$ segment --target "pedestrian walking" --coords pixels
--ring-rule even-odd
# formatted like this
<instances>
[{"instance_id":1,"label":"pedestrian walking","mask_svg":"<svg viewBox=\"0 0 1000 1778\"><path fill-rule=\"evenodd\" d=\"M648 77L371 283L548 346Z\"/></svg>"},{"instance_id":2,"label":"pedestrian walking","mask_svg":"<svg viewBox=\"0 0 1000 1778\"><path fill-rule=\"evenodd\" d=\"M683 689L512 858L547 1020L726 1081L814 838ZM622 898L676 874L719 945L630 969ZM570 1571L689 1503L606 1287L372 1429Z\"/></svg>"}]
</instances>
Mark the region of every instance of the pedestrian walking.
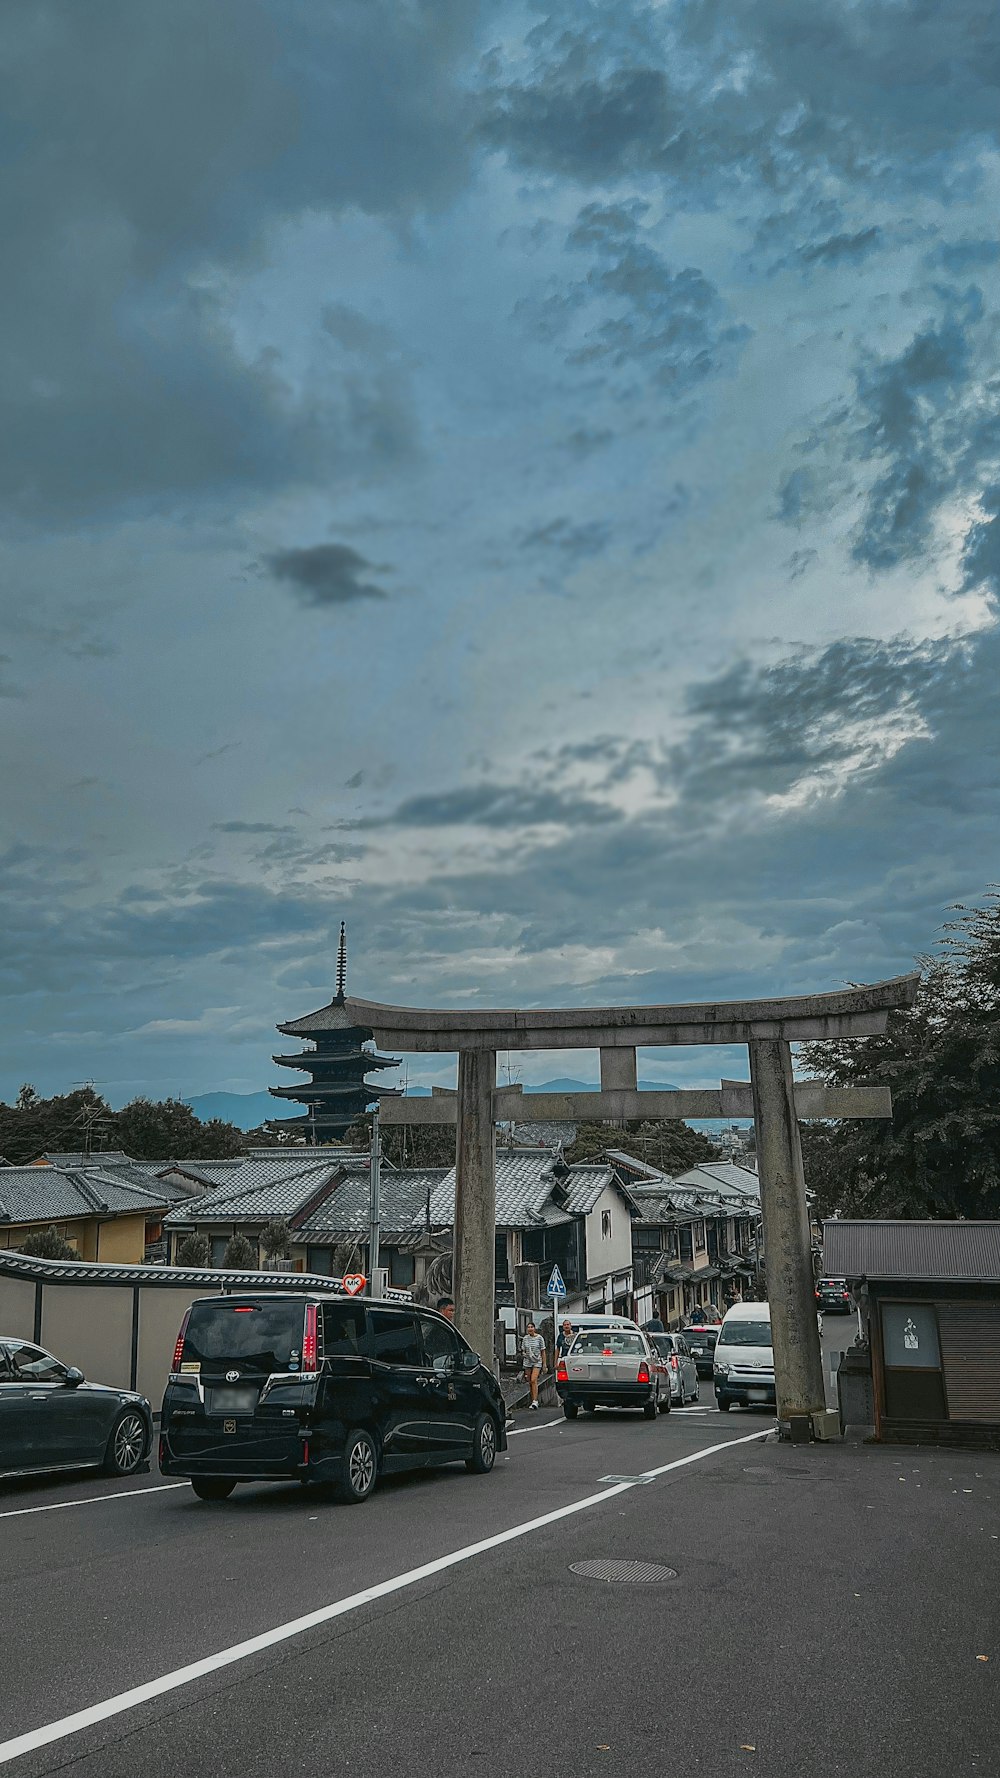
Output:
<instances>
[{"instance_id":1,"label":"pedestrian walking","mask_svg":"<svg viewBox=\"0 0 1000 1778\"><path fill-rule=\"evenodd\" d=\"M530 1321L522 1340L522 1360L525 1378L529 1385L530 1393L529 1411L539 1411L538 1395L539 1376L545 1367L545 1355L544 1340L537 1330L533 1321Z\"/></svg>"},{"instance_id":2,"label":"pedestrian walking","mask_svg":"<svg viewBox=\"0 0 1000 1778\"><path fill-rule=\"evenodd\" d=\"M659 1314L655 1314L645 1325L645 1331L650 1332L662 1333L666 1331L665 1327Z\"/></svg>"},{"instance_id":3,"label":"pedestrian walking","mask_svg":"<svg viewBox=\"0 0 1000 1778\"><path fill-rule=\"evenodd\" d=\"M556 1342L556 1360L565 1356L573 1339L574 1335L571 1319L565 1318L562 1323Z\"/></svg>"}]
</instances>

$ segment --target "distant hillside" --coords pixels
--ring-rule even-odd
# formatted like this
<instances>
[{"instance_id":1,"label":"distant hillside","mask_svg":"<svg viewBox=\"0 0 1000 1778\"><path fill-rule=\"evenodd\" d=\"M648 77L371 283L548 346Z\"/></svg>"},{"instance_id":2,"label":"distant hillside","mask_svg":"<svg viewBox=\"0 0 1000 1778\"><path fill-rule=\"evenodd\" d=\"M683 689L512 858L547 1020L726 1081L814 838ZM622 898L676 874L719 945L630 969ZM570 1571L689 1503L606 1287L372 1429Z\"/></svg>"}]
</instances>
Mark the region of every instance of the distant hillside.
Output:
<instances>
[{"instance_id":1,"label":"distant hillside","mask_svg":"<svg viewBox=\"0 0 1000 1778\"><path fill-rule=\"evenodd\" d=\"M256 1128L266 1121L300 1115L302 1108L275 1100L267 1091L245 1094L220 1092L196 1095L185 1100L203 1122L216 1118L230 1123L244 1131ZM552 1092L577 1092L596 1090L597 1083L559 1077L536 1085L525 1085L525 1093ZM670 1083L639 1081L639 1090L678 1090ZM416 1086L409 1089L409 1097L427 1097L430 1092L430 1088Z\"/></svg>"}]
</instances>

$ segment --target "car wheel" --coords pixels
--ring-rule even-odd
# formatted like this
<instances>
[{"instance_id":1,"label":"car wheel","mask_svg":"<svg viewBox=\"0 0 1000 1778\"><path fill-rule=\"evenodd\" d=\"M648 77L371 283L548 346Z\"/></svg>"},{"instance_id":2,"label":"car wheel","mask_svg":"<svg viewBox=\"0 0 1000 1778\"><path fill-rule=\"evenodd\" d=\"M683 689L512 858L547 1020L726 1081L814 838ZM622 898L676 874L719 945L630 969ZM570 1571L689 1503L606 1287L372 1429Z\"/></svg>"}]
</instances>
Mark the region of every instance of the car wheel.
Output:
<instances>
[{"instance_id":1,"label":"car wheel","mask_svg":"<svg viewBox=\"0 0 1000 1778\"><path fill-rule=\"evenodd\" d=\"M730 1409L732 1404L730 1400L717 1398L717 1406L721 1412L728 1412Z\"/></svg>"},{"instance_id":2,"label":"car wheel","mask_svg":"<svg viewBox=\"0 0 1000 1778\"><path fill-rule=\"evenodd\" d=\"M121 1476L134 1474L140 1467L145 1456L148 1435L146 1423L143 1416L135 1410L125 1410L116 1420L109 1438L104 1461L105 1473Z\"/></svg>"},{"instance_id":3,"label":"car wheel","mask_svg":"<svg viewBox=\"0 0 1000 1778\"><path fill-rule=\"evenodd\" d=\"M584 1413L593 1414L596 1412L596 1404L590 1403L584 1403Z\"/></svg>"},{"instance_id":4,"label":"car wheel","mask_svg":"<svg viewBox=\"0 0 1000 1778\"><path fill-rule=\"evenodd\" d=\"M191 1478L192 1488L199 1499L207 1501L220 1501L229 1497L235 1489L236 1484L235 1480L223 1477L204 1476Z\"/></svg>"},{"instance_id":5,"label":"car wheel","mask_svg":"<svg viewBox=\"0 0 1000 1778\"><path fill-rule=\"evenodd\" d=\"M563 1410L565 1418L570 1419L574 1419L578 1416L579 1408L579 1404L567 1400L563 1405Z\"/></svg>"},{"instance_id":6,"label":"car wheel","mask_svg":"<svg viewBox=\"0 0 1000 1778\"><path fill-rule=\"evenodd\" d=\"M465 1460L465 1467L470 1473L487 1474L491 1472L495 1464L497 1445L496 1425L491 1415L484 1413L478 1417L474 1431L473 1455Z\"/></svg>"},{"instance_id":7,"label":"car wheel","mask_svg":"<svg viewBox=\"0 0 1000 1778\"><path fill-rule=\"evenodd\" d=\"M643 1415L647 1420L655 1420L657 1415L657 1404L655 1399L644 1404L642 1409Z\"/></svg>"},{"instance_id":8,"label":"car wheel","mask_svg":"<svg viewBox=\"0 0 1000 1778\"><path fill-rule=\"evenodd\" d=\"M700 1386L697 1382L695 1385L692 1401L696 1403L700 1401Z\"/></svg>"},{"instance_id":9,"label":"car wheel","mask_svg":"<svg viewBox=\"0 0 1000 1778\"><path fill-rule=\"evenodd\" d=\"M366 1500L374 1489L378 1471L378 1455L374 1441L368 1432L359 1428L348 1432L335 1489L338 1499L350 1504L359 1504Z\"/></svg>"},{"instance_id":10,"label":"car wheel","mask_svg":"<svg viewBox=\"0 0 1000 1778\"><path fill-rule=\"evenodd\" d=\"M668 1393L666 1398L660 1397L658 1404L660 1414L668 1414L671 1410L671 1401Z\"/></svg>"}]
</instances>

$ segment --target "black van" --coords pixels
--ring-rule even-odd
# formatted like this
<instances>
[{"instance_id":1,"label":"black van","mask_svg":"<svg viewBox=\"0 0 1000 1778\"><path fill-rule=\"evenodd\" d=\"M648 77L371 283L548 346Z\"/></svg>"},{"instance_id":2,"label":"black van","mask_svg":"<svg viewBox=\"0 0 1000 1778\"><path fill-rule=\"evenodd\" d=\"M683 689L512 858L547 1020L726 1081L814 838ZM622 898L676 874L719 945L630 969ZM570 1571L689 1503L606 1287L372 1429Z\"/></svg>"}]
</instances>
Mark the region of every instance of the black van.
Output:
<instances>
[{"instance_id":1,"label":"black van","mask_svg":"<svg viewBox=\"0 0 1000 1778\"><path fill-rule=\"evenodd\" d=\"M299 1479L329 1484L344 1501L361 1502L371 1493L379 1473L463 1461L470 1472L482 1474L492 1471L497 1451L506 1449L505 1406L498 1382L450 1322L433 1311L404 1304L329 1295L275 1292L225 1295L195 1301L184 1316L162 1405L159 1463L164 1475L188 1477L199 1498L218 1501L230 1495L239 1481Z\"/></svg>"}]
</instances>

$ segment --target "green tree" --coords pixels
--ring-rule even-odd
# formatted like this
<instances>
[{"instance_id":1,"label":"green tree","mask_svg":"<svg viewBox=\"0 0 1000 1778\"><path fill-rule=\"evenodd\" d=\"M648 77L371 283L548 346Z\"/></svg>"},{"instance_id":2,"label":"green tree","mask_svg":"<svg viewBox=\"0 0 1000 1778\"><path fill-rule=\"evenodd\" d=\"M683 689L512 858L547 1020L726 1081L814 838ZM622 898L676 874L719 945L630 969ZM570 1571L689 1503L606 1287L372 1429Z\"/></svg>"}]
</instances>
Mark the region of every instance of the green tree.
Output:
<instances>
[{"instance_id":1,"label":"green tree","mask_svg":"<svg viewBox=\"0 0 1000 1778\"><path fill-rule=\"evenodd\" d=\"M197 1231L184 1236L178 1244L175 1253L175 1264L186 1268L206 1268L210 1265L211 1249L209 1238L206 1234Z\"/></svg>"},{"instance_id":2,"label":"green tree","mask_svg":"<svg viewBox=\"0 0 1000 1778\"><path fill-rule=\"evenodd\" d=\"M803 1126L803 1153L807 1184L815 1191L819 1214L837 1213L864 1217L995 1218L1000 1212L1000 899L992 889L981 907L955 909L957 917L946 925L935 956L921 960L921 980L916 1008L890 1015L886 1034L840 1045L803 1045L801 1057L807 1073L832 1085L887 1084L894 1100L892 1119Z\"/></svg>"},{"instance_id":3,"label":"green tree","mask_svg":"<svg viewBox=\"0 0 1000 1778\"><path fill-rule=\"evenodd\" d=\"M47 1099L40 1097L32 1086L26 1084L20 1088L15 1105L0 1104L0 1154L11 1164L30 1163L48 1152L76 1152L113 1145L114 1114L104 1099L89 1086Z\"/></svg>"},{"instance_id":4,"label":"green tree","mask_svg":"<svg viewBox=\"0 0 1000 1778\"><path fill-rule=\"evenodd\" d=\"M233 1125L217 1119L202 1122L185 1102L172 1098L157 1102L140 1096L114 1115L115 1144L134 1158L153 1160L227 1158L245 1153L248 1146L246 1136Z\"/></svg>"},{"instance_id":5,"label":"green tree","mask_svg":"<svg viewBox=\"0 0 1000 1778\"><path fill-rule=\"evenodd\" d=\"M576 1138L566 1149L566 1158L570 1163L590 1159L612 1149L622 1150L675 1177L706 1161L718 1158L718 1151L705 1135L680 1121L637 1121L616 1126L601 1122L586 1122L579 1125Z\"/></svg>"},{"instance_id":6,"label":"green tree","mask_svg":"<svg viewBox=\"0 0 1000 1778\"><path fill-rule=\"evenodd\" d=\"M393 1167L420 1168L453 1167L455 1162L456 1124L422 1124L392 1125L381 1128L382 1156ZM346 1146L356 1149L369 1149L371 1141L372 1114L368 1111L346 1132Z\"/></svg>"},{"instance_id":7,"label":"green tree","mask_svg":"<svg viewBox=\"0 0 1000 1778\"><path fill-rule=\"evenodd\" d=\"M259 1264L258 1247L244 1233L237 1231L227 1242L222 1263L224 1269L241 1271L256 1270Z\"/></svg>"},{"instance_id":8,"label":"green tree","mask_svg":"<svg viewBox=\"0 0 1000 1778\"><path fill-rule=\"evenodd\" d=\"M47 1229L34 1232L28 1235L21 1244L20 1251L24 1256L60 1260L72 1260L80 1257L76 1251L57 1231L53 1225Z\"/></svg>"},{"instance_id":9,"label":"green tree","mask_svg":"<svg viewBox=\"0 0 1000 1778\"><path fill-rule=\"evenodd\" d=\"M290 1257L291 1249L291 1237L288 1222L282 1219L272 1219L265 1224L261 1232L260 1245L262 1251L267 1260L286 1259Z\"/></svg>"}]
</instances>

